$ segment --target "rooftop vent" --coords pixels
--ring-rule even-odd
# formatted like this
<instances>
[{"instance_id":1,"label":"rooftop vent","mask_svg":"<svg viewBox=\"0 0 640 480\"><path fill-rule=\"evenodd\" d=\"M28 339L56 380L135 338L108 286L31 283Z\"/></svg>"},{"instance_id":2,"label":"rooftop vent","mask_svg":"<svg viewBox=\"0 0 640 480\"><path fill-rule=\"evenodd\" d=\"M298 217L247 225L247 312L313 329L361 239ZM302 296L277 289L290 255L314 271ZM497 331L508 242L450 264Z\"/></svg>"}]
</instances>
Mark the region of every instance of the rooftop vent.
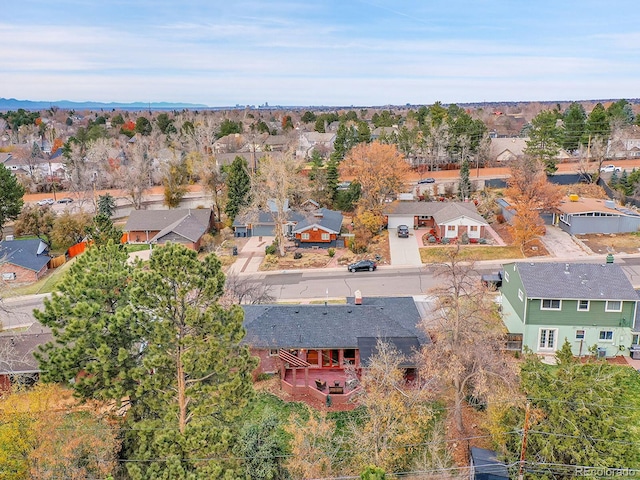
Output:
<instances>
[{"instance_id":1,"label":"rooftop vent","mask_svg":"<svg viewBox=\"0 0 640 480\"><path fill-rule=\"evenodd\" d=\"M6 235L5 240L8 241L13 241L14 239L14 235Z\"/></svg>"}]
</instances>

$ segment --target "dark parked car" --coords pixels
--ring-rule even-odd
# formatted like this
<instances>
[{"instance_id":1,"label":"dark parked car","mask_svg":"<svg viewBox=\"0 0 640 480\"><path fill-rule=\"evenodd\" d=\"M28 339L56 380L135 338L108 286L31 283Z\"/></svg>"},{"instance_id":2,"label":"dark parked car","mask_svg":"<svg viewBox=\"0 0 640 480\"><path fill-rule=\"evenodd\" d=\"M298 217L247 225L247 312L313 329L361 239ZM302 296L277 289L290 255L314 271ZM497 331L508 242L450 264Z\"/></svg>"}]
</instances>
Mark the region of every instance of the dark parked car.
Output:
<instances>
[{"instance_id":1,"label":"dark parked car","mask_svg":"<svg viewBox=\"0 0 640 480\"><path fill-rule=\"evenodd\" d=\"M418 180L418 184L424 184L435 183L435 178L429 177L427 178Z\"/></svg>"},{"instance_id":2,"label":"dark parked car","mask_svg":"<svg viewBox=\"0 0 640 480\"><path fill-rule=\"evenodd\" d=\"M401 238L408 238L410 234L409 229L407 225L399 225L397 228L397 236Z\"/></svg>"},{"instance_id":3,"label":"dark parked car","mask_svg":"<svg viewBox=\"0 0 640 480\"><path fill-rule=\"evenodd\" d=\"M348 271L352 272L359 271L374 271L377 266L376 262L372 260L362 260L348 265Z\"/></svg>"},{"instance_id":4,"label":"dark parked car","mask_svg":"<svg viewBox=\"0 0 640 480\"><path fill-rule=\"evenodd\" d=\"M74 200L68 197L66 197L58 200L57 203L64 204L68 203L72 203L73 201Z\"/></svg>"}]
</instances>

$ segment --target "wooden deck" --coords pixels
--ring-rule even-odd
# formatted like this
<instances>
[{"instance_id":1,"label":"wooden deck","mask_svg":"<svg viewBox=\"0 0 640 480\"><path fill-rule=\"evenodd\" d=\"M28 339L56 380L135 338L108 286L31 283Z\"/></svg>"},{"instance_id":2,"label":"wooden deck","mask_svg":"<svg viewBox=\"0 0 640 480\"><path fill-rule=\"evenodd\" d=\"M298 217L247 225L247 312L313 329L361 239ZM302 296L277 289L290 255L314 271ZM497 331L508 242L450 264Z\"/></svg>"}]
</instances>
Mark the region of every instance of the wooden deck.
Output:
<instances>
[{"instance_id":1,"label":"wooden deck","mask_svg":"<svg viewBox=\"0 0 640 480\"><path fill-rule=\"evenodd\" d=\"M305 379L305 369L297 369L294 382L293 369L288 368L282 381L282 388L295 398L304 401L313 405L317 404L339 406L350 408L355 408L355 404L350 401L353 394L359 389L357 380L353 379L340 369L309 369ZM321 388L317 388L320 383Z\"/></svg>"}]
</instances>

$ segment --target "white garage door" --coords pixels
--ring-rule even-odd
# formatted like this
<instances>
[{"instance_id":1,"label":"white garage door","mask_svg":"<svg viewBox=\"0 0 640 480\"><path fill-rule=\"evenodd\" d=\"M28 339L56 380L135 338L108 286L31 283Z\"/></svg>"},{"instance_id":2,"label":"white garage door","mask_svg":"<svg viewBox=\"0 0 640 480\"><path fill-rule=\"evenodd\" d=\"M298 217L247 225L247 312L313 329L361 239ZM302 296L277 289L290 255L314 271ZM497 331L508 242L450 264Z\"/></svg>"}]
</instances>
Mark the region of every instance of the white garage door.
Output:
<instances>
[{"instance_id":1,"label":"white garage door","mask_svg":"<svg viewBox=\"0 0 640 480\"><path fill-rule=\"evenodd\" d=\"M396 228L400 225L407 225L412 230L414 222L413 216L388 216L388 228Z\"/></svg>"}]
</instances>

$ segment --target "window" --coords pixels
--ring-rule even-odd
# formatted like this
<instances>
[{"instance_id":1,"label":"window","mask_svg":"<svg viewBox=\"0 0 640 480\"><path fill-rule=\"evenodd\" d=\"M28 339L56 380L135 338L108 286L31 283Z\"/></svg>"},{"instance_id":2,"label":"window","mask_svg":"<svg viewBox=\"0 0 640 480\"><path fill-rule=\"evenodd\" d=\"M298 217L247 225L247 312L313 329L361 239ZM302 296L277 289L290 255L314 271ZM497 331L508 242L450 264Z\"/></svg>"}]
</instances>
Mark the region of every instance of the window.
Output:
<instances>
[{"instance_id":1,"label":"window","mask_svg":"<svg viewBox=\"0 0 640 480\"><path fill-rule=\"evenodd\" d=\"M539 340L539 350L555 350L555 342L557 334L557 329L540 329Z\"/></svg>"},{"instance_id":2,"label":"window","mask_svg":"<svg viewBox=\"0 0 640 480\"><path fill-rule=\"evenodd\" d=\"M606 302L605 311L608 312L621 312L622 310L622 302L620 301L608 301Z\"/></svg>"},{"instance_id":3,"label":"window","mask_svg":"<svg viewBox=\"0 0 640 480\"><path fill-rule=\"evenodd\" d=\"M523 301L523 293L521 289L518 289L518 297L520 301Z\"/></svg>"},{"instance_id":4,"label":"window","mask_svg":"<svg viewBox=\"0 0 640 480\"><path fill-rule=\"evenodd\" d=\"M613 341L613 331L609 330L603 330L599 332L599 340L604 341Z\"/></svg>"},{"instance_id":5,"label":"window","mask_svg":"<svg viewBox=\"0 0 640 480\"><path fill-rule=\"evenodd\" d=\"M279 352L279 350L277 349L270 349L269 352L269 356L274 357L274 356L278 356Z\"/></svg>"},{"instance_id":6,"label":"window","mask_svg":"<svg viewBox=\"0 0 640 480\"><path fill-rule=\"evenodd\" d=\"M329 241L330 239L330 234L328 233L322 233L321 235L321 239L324 241Z\"/></svg>"},{"instance_id":7,"label":"window","mask_svg":"<svg viewBox=\"0 0 640 480\"><path fill-rule=\"evenodd\" d=\"M469 230L472 232L477 232L478 230L478 226L472 225L473 226L469 226Z\"/></svg>"},{"instance_id":8,"label":"window","mask_svg":"<svg viewBox=\"0 0 640 480\"><path fill-rule=\"evenodd\" d=\"M640 344L640 335L636 334L635 334L633 335L632 336L632 345L636 345Z\"/></svg>"},{"instance_id":9,"label":"window","mask_svg":"<svg viewBox=\"0 0 640 480\"><path fill-rule=\"evenodd\" d=\"M578 303L577 310L580 311L589 311L589 308L590 304L589 300L579 300Z\"/></svg>"},{"instance_id":10,"label":"window","mask_svg":"<svg viewBox=\"0 0 640 480\"><path fill-rule=\"evenodd\" d=\"M454 225L448 225L447 228L448 231L456 231L456 226Z\"/></svg>"},{"instance_id":11,"label":"window","mask_svg":"<svg viewBox=\"0 0 640 480\"><path fill-rule=\"evenodd\" d=\"M576 340L580 340L584 339L585 333L585 331L583 330L576 330L576 334L575 336Z\"/></svg>"},{"instance_id":12,"label":"window","mask_svg":"<svg viewBox=\"0 0 640 480\"><path fill-rule=\"evenodd\" d=\"M541 305L541 309L544 310L560 310L561 308L561 300L557 299L542 299Z\"/></svg>"},{"instance_id":13,"label":"window","mask_svg":"<svg viewBox=\"0 0 640 480\"><path fill-rule=\"evenodd\" d=\"M505 271L504 274L504 278L506 282L509 282L509 273Z\"/></svg>"},{"instance_id":14,"label":"window","mask_svg":"<svg viewBox=\"0 0 640 480\"><path fill-rule=\"evenodd\" d=\"M309 240L310 238L310 234L308 233L302 233L301 235L301 239L304 240Z\"/></svg>"}]
</instances>

